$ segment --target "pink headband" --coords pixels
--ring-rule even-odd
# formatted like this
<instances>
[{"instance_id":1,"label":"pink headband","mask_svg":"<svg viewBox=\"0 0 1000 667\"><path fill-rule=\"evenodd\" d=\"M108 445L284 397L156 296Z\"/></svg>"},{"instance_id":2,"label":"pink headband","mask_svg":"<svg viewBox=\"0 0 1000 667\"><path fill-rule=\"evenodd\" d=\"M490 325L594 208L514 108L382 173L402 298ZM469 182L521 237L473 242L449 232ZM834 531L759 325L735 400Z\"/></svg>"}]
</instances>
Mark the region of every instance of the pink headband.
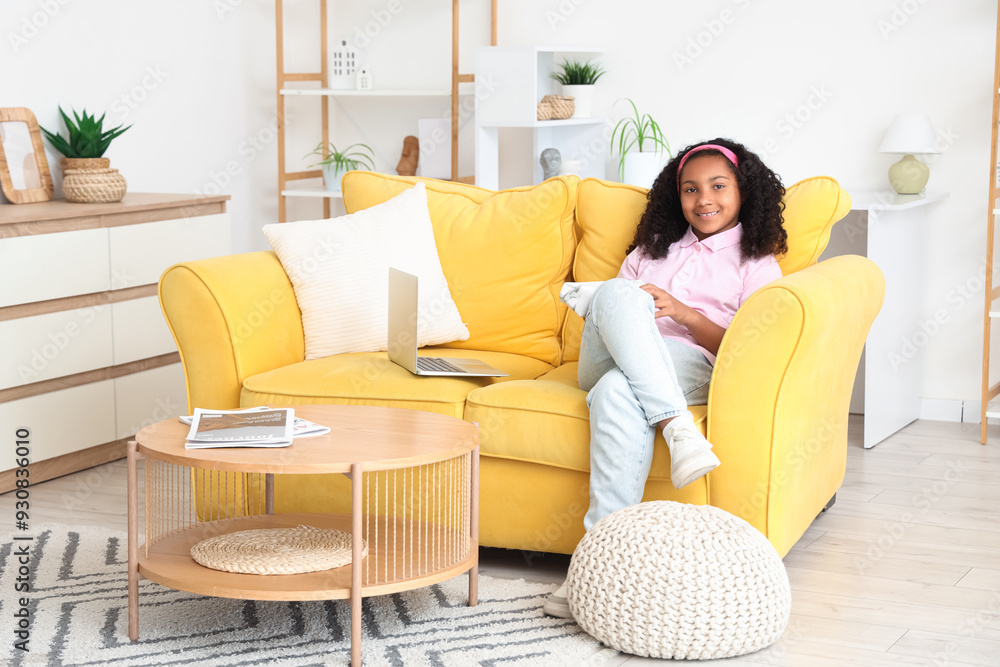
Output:
<instances>
[{"instance_id":1,"label":"pink headband","mask_svg":"<svg viewBox=\"0 0 1000 667\"><path fill-rule=\"evenodd\" d=\"M723 146L715 144L702 144L691 149L682 157L678 167L677 177L679 182L681 171L688 158L697 152L710 149L719 151L738 169L738 159L734 152Z\"/></svg>"}]
</instances>

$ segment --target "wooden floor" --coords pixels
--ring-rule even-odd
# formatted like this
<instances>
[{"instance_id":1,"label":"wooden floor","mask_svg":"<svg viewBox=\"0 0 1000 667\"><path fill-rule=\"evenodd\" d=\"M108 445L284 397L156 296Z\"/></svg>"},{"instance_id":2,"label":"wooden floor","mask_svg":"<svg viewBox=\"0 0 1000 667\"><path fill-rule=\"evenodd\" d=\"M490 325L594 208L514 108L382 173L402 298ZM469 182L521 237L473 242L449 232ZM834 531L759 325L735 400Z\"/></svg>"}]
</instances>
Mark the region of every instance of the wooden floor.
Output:
<instances>
[{"instance_id":1,"label":"wooden floor","mask_svg":"<svg viewBox=\"0 0 1000 667\"><path fill-rule=\"evenodd\" d=\"M769 649L735 659L691 663L701 665L779 665L792 667L860 665L1000 666L1000 429L986 448L978 443L978 425L941 422L916 422L867 452L861 446L862 419L852 417L847 476L834 507L820 517L784 559L793 589L792 617L783 638ZM31 487L31 521L102 526L123 530L126 526L125 463L120 461ZM569 557L483 548L480 567L483 574L557 583L563 580ZM639 667L664 661L621 655L580 667ZM10 493L0 496L0 515L13 518L15 498Z\"/></svg>"}]
</instances>

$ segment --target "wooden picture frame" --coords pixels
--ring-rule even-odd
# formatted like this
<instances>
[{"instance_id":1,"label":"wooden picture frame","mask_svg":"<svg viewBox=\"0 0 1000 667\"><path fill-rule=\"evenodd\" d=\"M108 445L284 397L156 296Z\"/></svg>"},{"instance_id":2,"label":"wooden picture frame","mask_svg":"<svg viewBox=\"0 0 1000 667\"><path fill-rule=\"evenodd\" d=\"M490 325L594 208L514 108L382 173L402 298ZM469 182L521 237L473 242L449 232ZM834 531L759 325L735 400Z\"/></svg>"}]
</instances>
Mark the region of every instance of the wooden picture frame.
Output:
<instances>
[{"instance_id":1,"label":"wooden picture frame","mask_svg":"<svg viewBox=\"0 0 1000 667\"><path fill-rule=\"evenodd\" d=\"M54 188L45 153L39 126L34 114L27 108L18 107L14 108L0 108L0 189L11 203L17 204L49 201L52 197Z\"/></svg>"}]
</instances>

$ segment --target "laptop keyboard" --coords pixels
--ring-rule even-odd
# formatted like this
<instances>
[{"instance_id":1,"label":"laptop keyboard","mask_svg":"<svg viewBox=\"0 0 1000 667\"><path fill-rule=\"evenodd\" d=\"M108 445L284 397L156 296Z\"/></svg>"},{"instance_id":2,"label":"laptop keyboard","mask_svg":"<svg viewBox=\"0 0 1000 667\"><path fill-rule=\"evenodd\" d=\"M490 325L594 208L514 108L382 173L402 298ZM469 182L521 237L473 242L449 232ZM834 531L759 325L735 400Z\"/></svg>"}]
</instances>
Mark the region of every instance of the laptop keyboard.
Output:
<instances>
[{"instance_id":1,"label":"laptop keyboard","mask_svg":"<svg viewBox=\"0 0 1000 667\"><path fill-rule=\"evenodd\" d=\"M446 372L465 373L466 371L448 362L441 358L433 357L427 357L419 356L417 359L417 366L419 370L430 371Z\"/></svg>"}]
</instances>

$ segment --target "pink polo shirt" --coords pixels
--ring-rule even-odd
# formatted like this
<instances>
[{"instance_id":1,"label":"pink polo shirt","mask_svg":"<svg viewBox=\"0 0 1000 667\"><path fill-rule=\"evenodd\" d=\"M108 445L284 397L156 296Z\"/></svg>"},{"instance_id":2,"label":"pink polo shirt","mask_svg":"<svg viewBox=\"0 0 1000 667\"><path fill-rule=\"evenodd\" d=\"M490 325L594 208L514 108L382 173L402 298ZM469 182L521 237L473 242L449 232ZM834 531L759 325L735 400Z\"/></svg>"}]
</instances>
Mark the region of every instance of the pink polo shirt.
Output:
<instances>
[{"instance_id":1,"label":"pink polo shirt","mask_svg":"<svg viewBox=\"0 0 1000 667\"><path fill-rule=\"evenodd\" d=\"M728 328L737 310L755 290L783 276L773 255L741 262L740 243L742 236L742 225L738 224L733 228L699 241L690 227L682 238L671 246L666 257L654 260L637 247L626 258L618 274L618 278L635 279L655 285L701 313L720 326ZM698 349L714 364L716 356L697 343L687 329L669 317L662 317L655 320L662 335Z\"/></svg>"}]
</instances>

